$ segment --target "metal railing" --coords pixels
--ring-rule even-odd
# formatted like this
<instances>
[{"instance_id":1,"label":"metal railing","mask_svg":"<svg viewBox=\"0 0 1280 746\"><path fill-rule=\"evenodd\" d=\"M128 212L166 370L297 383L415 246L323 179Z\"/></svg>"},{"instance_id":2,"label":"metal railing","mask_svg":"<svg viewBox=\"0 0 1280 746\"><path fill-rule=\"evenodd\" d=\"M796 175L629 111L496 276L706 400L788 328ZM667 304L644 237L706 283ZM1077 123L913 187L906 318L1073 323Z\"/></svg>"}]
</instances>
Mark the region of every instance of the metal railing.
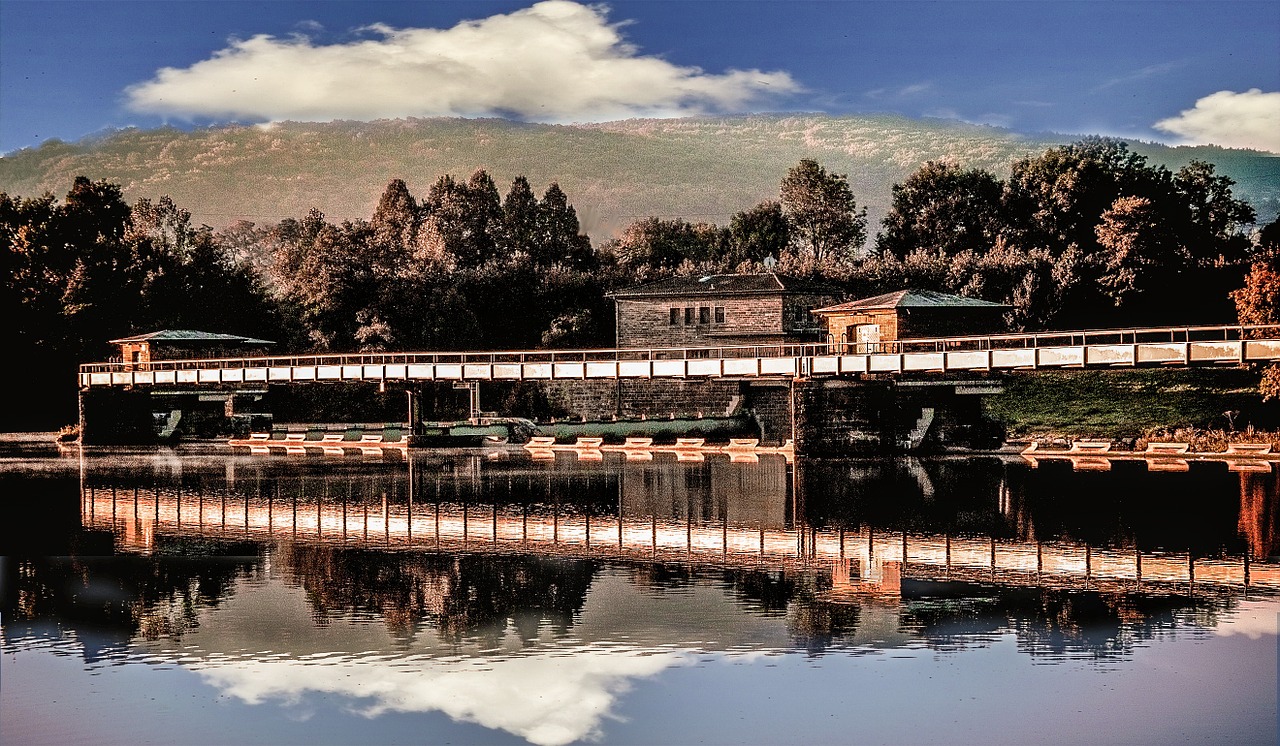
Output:
<instances>
[{"instance_id":1,"label":"metal railing","mask_svg":"<svg viewBox=\"0 0 1280 746\"><path fill-rule=\"evenodd\" d=\"M976 351L1006 349L1032 349L1050 347L1075 347L1097 345L1156 344L1232 341L1247 339L1280 339L1280 324L1266 325L1240 325L1190 326L1050 331L1031 333L919 338L873 343L828 340L827 346L834 352L852 352L856 354L899 354L915 352Z\"/></svg>"},{"instance_id":2,"label":"metal railing","mask_svg":"<svg viewBox=\"0 0 1280 746\"><path fill-rule=\"evenodd\" d=\"M338 354L160 360L143 363L125 362L104 362L81 364L81 374L133 371L193 370L326 366L362 366L440 364L481 365L579 363L672 360L814 357L841 354L893 354L1110 345L1235 341L1249 339L1280 339L1280 324L1264 325L1191 326L1054 331L1020 334L1001 334L910 339L876 343L827 342L817 343L707 347L615 348L578 350L460 351Z\"/></svg>"}]
</instances>

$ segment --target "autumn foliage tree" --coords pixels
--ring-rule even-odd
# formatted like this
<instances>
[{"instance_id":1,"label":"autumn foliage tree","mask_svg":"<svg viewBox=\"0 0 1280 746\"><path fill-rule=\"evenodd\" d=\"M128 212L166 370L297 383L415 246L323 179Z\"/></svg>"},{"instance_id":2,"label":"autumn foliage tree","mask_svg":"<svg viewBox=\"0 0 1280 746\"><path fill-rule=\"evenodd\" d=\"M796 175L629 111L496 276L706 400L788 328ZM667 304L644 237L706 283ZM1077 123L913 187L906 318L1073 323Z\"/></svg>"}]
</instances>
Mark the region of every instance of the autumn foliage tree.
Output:
<instances>
[{"instance_id":1,"label":"autumn foliage tree","mask_svg":"<svg viewBox=\"0 0 1280 746\"><path fill-rule=\"evenodd\" d=\"M1230 294L1236 306L1239 324L1258 325L1280 324L1280 215L1275 220L1260 231L1256 256L1245 279L1244 286ZM1272 364L1264 368L1260 388L1265 399L1280 399L1280 365Z\"/></svg>"}]
</instances>

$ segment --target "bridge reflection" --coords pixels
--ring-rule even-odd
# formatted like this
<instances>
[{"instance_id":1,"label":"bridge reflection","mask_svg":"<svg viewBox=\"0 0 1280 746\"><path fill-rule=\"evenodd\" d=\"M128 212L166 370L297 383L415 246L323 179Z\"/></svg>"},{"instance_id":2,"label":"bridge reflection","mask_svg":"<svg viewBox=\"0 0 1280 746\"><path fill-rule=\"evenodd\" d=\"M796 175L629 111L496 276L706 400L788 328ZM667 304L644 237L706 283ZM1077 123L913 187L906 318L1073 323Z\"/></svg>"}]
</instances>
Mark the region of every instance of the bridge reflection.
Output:
<instances>
[{"instance_id":1,"label":"bridge reflection","mask_svg":"<svg viewBox=\"0 0 1280 746\"><path fill-rule=\"evenodd\" d=\"M636 462L616 457L585 465L570 458L543 463L512 455L497 461L475 454L410 458L407 464L318 464L274 459L217 461L222 473L183 462L152 461L150 472L131 468L86 471L82 481L82 523L112 533L119 549L143 554L155 551L159 538L271 542L374 550L535 555L819 574L826 598L899 597L903 581L966 581L1000 585L1156 594L1280 591L1280 565L1263 561L1276 553L1277 479L1275 473L1231 473L1208 466L1183 474L1121 473L1066 475L993 460L825 462L789 464L780 456L764 456L751 465L713 457L693 464L671 460ZM1181 516L1166 501L1151 502L1170 478L1204 496L1202 506L1179 501ZM1118 502L1129 505L1123 521L1110 520Z\"/></svg>"}]
</instances>

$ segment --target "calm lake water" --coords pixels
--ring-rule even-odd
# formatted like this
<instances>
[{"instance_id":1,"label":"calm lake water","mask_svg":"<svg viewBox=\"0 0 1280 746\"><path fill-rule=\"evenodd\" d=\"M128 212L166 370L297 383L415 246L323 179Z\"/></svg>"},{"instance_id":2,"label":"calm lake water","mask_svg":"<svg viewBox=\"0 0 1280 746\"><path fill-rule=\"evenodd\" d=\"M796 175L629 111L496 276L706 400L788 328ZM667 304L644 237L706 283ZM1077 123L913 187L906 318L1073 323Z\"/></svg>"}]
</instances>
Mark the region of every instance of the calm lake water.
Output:
<instances>
[{"instance_id":1,"label":"calm lake water","mask_svg":"<svg viewBox=\"0 0 1280 746\"><path fill-rule=\"evenodd\" d=\"M1280 606L1280 478L1272 468L1234 471L1225 463L1041 462L998 457L790 462L781 456L677 458L674 454L533 457L522 451L413 453L409 460L235 455L214 447L66 453L9 445L0 455L0 740L7 744L692 743L1276 743Z\"/></svg>"}]
</instances>

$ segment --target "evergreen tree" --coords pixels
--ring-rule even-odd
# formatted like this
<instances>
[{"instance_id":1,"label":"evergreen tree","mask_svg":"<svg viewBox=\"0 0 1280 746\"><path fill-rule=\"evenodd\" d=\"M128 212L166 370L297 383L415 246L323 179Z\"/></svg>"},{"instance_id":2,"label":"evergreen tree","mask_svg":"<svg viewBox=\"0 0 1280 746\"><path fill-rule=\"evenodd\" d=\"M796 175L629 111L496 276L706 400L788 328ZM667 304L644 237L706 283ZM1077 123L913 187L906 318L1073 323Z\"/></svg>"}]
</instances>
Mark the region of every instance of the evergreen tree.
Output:
<instances>
[{"instance_id":1,"label":"evergreen tree","mask_svg":"<svg viewBox=\"0 0 1280 746\"><path fill-rule=\"evenodd\" d=\"M552 183L545 192L538 209L539 228L537 239L539 260L545 264L561 263L581 269L588 269L594 260L589 238L581 233L576 213L558 183Z\"/></svg>"},{"instance_id":2,"label":"evergreen tree","mask_svg":"<svg viewBox=\"0 0 1280 746\"><path fill-rule=\"evenodd\" d=\"M502 205L503 215L500 245L501 253L506 257L522 251L540 262L545 261L541 255L542 246L538 240L540 211L538 201L525 176L516 176Z\"/></svg>"}]
</instances>

